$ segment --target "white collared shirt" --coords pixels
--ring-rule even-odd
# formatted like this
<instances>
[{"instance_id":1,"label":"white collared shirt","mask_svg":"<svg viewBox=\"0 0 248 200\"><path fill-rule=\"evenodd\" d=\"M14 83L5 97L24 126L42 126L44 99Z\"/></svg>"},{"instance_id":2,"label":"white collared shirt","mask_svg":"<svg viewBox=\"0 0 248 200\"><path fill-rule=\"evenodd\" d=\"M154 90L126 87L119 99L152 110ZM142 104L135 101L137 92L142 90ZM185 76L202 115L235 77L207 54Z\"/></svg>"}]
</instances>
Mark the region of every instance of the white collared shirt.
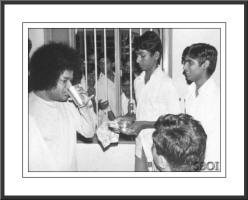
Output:
<instances>
[{"instance_id":1,"label":"white collared shirt","mask_svg":"<svg viewBox=\"0 0 248 200\"><path fill-rule=\"evenodd\" d=\"M136 120L141 121L156 121L161 115L170 114L177 114L180 112L179 99L178 95L170 77L163 71L159 65L151 76L149 81L145 85L145 72L143 72L135 79L134 84L137 101L136 116ZM143 129L140 133L136 140L136 155L141 159L142 146L143 148L148 162L152 162L153 158L152 157L152 153L151 149L153 141L152 140L152 134L154 131L154 129Z\"/></svg>"},{"instance_id":2,"label":"white collared shirt","mask_svg":"<svg viewBox=\"0 0 248 200\"><path fill-rule=\"evenodd\" d=\"M211 76L198 90L198 96L196 96L196 86L193 82L189 88L189 92L186 98L185 107L186 113L192 116L197 120L200 121L207 135L207 141L205 157L205 162L220 162L220 91L216 84Z\"/></svg>"}]
</instances>

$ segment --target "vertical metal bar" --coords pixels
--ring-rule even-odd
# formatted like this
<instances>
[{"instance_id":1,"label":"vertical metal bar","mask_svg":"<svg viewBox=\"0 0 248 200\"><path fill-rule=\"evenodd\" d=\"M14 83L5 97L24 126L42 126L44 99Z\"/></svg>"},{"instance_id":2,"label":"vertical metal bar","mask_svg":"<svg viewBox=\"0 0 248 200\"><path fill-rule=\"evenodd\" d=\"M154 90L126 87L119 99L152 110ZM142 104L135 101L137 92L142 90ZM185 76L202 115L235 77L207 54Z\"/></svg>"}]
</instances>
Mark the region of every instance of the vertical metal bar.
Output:
<instances>
[{"instance_id":1,"label":"vertical metal bar","mask_svg":"<svg viewBox=\"0 0 248 200\"><path fill-rule=\"evenodd\" d=\"M69 41L69 46L73 48L77 47L76 46L75 35L75 29L68 29Z\"/></svg>"},{"instance_id":2,"label":"vertical metal bar","mask_svg":"<svg viewBox=\"0 0 248 200\"><path fill-rule=\"evenodd\" d=\"M159 30L160 38L162 43L162 47L164 43L163 42L163 28L160 28ZM163 53L165 51L164 47L162 48L163 50L160 60L160 64L162 67L163 70L163 63L164 65L163 56L164 58Z\"/></svg>"},{"instance_id":3,"label":"vertical metal bar","mask_svg":"<svg viewBox=\"0 0 248 200\"><path fill-rule=\"evenodd\" d=\"M133 86L132 79L132 30L130 27L129 32L129 50L130 64L130 98L131 102L133 98L132 95L132 84Z\"/></svg>"},{"instance_id":4,"label":"vertical metal bar","mask_svg":"<svg viewBox=\"0 0 248 200\"><path fill-rule=\"evenodd\" d=\"M95 85L96 97L95 95L96 107L97 119L98 119L99 118L98 107L98 88L97 84L98 86L97 81L97 50L96 35L96 30L94 27L94 46L95 62ZM97 120L97 125L97 126L99 125L99 121Z\"/></svg>"},{"instance_id":5,"label":"vertical metal bar","mask_svg":"<svg viewBox=\"0 0 248 200\"><path fill-rule=\"evenodd\" d=\"M163 29L163 34L162 32L163 38L163 44L162 42L163 50L163 66L162 66L166 74L167 73L168 75L168 62L169 64L168 59L168 42L167 44L168 36L168 29Z\"/></svg>"},{"instance_id":6,"label":"vertical metal bar","mask_svg":"<svg viewBox=\"0 0 248 200\"><path fill-rule=\"evenodd\" d=\"M163 29L163 44L162 42L163 48L163 58L164 66L163 64L164 70L167 74L168 73L169 76L172 77L172 29Z\"/></svg>"},{"instance_id":7,"label":"vertical metal bar","mask_svg":"<svg viewBox=\"0 0 248 200\"><path fill-rule=\"evenodd\" d=\"M45 28L44 31L44 44L48 44L52 39L52 29L48 28Z\"/></svg>"},{"instance_id":8,"label":"vertical metal bar","mask_svg":"<svg viewBox=\"0 0 248 200\"><path fill-rule=\"evenodd\" d=\"M104 27L104 68L105 74L106 88L106 92L107 90L106 94L106 98L108 101L108 87L107 72L107 58L106 43L106 30Z\"/></svg>"},{"instance_id":9,"label":"vertical metal bar","mask_svg":"<svg viewBox=\"0 0 248 200\"><path fill-rule=\"evenodd\" d=\"M87 43L86 36L87 32L85 31L87 31L84 27L84 50L85 64L85 82L86 90L88 90L88 68L87 53Z\"/></svg>"},{"instance_id":10,"label":"vertical metal bar","mask_svg":"<svg viewBox=\"0 0 248 200\"><path fill-rule=\"evenodd\" d=\"M139 33L141 37L142 34L142 28L140 28Z\"/></svg>"},{"instance_id":11,"label":"vertical metal bar","mask_svg":"<svg viewBox=\"0 0 248 200\"><path fill-rule=\"evenodd\" d=\"M172 68L173 64L172 49L172 45L173 37L172 30L171 28L167 31L169 31L168 35L169 33L168 41L169 45L168 50L168 58L169 56L168 63L168 67L169 75L172 79L173 75L173 66Z\"/></svg>"},{"instance_id":12,"label":"vertical metal bar","mask_svg":"<svg viewBox=\"0 0 248 200\"><path fill-rule=\"evenodd\" d=\"M114 29L114 33L115 47L115 78L116 96L116 108L117 116L121 115L121 99L120 82L120 29Z\"/></svg>"}]
</instances>

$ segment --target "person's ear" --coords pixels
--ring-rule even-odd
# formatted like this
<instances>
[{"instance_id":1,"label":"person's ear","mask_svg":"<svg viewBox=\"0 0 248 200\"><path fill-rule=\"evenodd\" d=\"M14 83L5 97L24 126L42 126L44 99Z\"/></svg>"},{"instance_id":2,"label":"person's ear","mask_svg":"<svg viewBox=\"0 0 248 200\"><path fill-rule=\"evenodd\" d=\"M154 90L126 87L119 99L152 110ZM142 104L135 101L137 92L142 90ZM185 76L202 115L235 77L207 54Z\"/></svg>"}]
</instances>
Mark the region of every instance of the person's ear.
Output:
<instances>
[{"instance_id":1,"label":"person's ear","mask_svg":"<svg viewBox=\"0 0 248 200\"><path fill-rule=\"evenodd\" d=\"M205 60L205 62L201 65L203 69L204 67L205 71L209 66L210 65L210 61L209 60Z\"/></svg>"},{"instance_id":2,"label":"person's ear","mask_svg":"<svg viewBox=\"0 0 248 200\"><path fill-rule=\"evenodd\" d=\"M158 160L159 164L158 162L160 168L161 168L162 171L171 171L168 163L166 159L161 155L158 156Z\"/></svg>"},{"instance_id":3,"label":"person's ear","mask_svg":"<svg viewBox=\"0 0 248 200\"><path fill-rule=\"evenodd\" d=\"M157 50L154 54L155 59L158 60L160 56L160 54Z\"/></svg>"}]
</instances>

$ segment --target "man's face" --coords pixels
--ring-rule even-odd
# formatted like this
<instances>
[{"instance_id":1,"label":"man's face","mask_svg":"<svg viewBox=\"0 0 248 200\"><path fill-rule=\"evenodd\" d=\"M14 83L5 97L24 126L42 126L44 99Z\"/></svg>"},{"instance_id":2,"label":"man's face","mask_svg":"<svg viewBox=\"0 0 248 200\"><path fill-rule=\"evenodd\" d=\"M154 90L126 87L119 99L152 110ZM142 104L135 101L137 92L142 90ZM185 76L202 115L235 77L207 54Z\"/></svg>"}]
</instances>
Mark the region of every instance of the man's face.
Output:
<instances>
[{"instance_id":1,"label":"man's face","mask_svg":"<svg viewBox=\"0 0 248 200\"><path fill-rule=\"evenodd\" d=\"M95 63L95 58L94 54L91 54L88 59L88 63L93 64Z\"/></svg>"},{"instance_id":2,"label":"man's face","mask_svg":"<svg viewBox=\"0 0 248 200\"><path fill-rule=\"evenodd\" d=\"M130 98L130 82L128 81L126 81L122 83L122 90L126 96L126 97Z\"/></svg>"},{"instance_id":3,"label":"man's face","mask_svg":"<svg viewBox=\"0 0 248 200\"><path fill-rule=\"evenodd\" d=\"M101 58L99 62L99 65L102 72L105 72L105 62L104 58ZM106 69L107 67L107 72L111 71L112 67L112 64L110 60L108 59L107 58L107 62Z\"/></svg>"},{"instance_id":4,"label":"man's face","mask_svg":"<svg viewBox=\"0 0 248 200\"><path fill-rule=\"evenodd\" d=\"M130 71L130 61L128 61L123 65L122 70L122 72L125 73L129 73Z\"/></svg>"},{"instance_id":5,"label":"man's face","mask_svg":"<svg viewBox=\"0 0 248 200\"><path fill-rule=\"evenodd\" d=\"M146 71L151 69L155 66L157 65L158 56L157 56L156 52L152 55L149 51L140 49L135 53L137 54L137 58L136 60L139 65L143 71Z\"/></svg>"},{"instance_id":6,"label":"man's face","mask_svg":"<svg viewBox=\"0 0 248 200\"><path fill-rule=\"evenodd\" d=\"M189 85L193 82L192 81L188 79L186 75L185 71L184 69L182 74L185 76L185 79L188 85Z\"/></svg>"},{"instance_id":7,"label":"man's face","mask_svg":"<svg viewBox=\"0 0 248 200\"><path fill-rule=\"evenodd\" d=\"M205 69L200 65L197 59L193 59L188 56L186 56L185 59L184 66L183 68L184 72L183 72L185 76L187 82L191 81L194 82L200 80L204 73L205 73Z\"/></svg>"},{"instance_id":8,"label":"man's face","mask_svg":"<svg viewBox=\"0 0 248 200\"><path fill-rule=\"evenodd\" d=\"M59 77L58 82L57 80L57 85L51 89L47 91L48 96L50 100L62 102L64 102L68 100L69 96L67 92L67 87L68 89L71 85L71 82L73 78L73 71L67 70L65 70Z\"/></svg>"}]
</instances>

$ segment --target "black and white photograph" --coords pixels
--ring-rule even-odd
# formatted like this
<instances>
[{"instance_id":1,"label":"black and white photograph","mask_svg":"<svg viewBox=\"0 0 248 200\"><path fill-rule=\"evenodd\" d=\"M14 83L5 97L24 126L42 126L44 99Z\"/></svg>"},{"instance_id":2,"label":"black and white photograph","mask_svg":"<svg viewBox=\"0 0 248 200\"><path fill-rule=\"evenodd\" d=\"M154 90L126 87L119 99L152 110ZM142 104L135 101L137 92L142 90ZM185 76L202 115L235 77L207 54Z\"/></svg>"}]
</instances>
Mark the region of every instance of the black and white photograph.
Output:
<instances>
[{"instance_id":1,"label":"black and white photograph","mask_svg":"<svg viewBox=\"0 0 248 200\"><path fill-rule=\"evenodd\" d=\"M4 31L2 35L4 39L4 50L1 74L4 102L1 106L4 110L4 126L2 138L4 142L1 151L4 162L2 170L4 177L2 190L5 196L107 196L160 196L245 195L246 139L244 132L244 79L245 53L247 40L245 34L245 2L229 4L189 4L143 3L130 4L126 2L121 4L99 3L75 3L63 4L9 4L1 5L4 10Z\"/></svg>"},{"instance_id":2,"label":"black and white photograph","mask_svg":"<svg viewBox=\"0 0 248 200\"><path fill-rule=\"evenodd\" d=\"M221 117L225 112L221 112L220 77L221 34L225 37L224 24L208 24L207 27L215 26L217 28L137 28L102 28L72 28L66 29L58 28L28 29L29 66L28 107L29 132L28 137L28 171L141 171L145 172L166 171L218 171L225 170L221 163L221 137ZM222 85L224 91L225 85Z\"/></svg>"}]
</instances>

